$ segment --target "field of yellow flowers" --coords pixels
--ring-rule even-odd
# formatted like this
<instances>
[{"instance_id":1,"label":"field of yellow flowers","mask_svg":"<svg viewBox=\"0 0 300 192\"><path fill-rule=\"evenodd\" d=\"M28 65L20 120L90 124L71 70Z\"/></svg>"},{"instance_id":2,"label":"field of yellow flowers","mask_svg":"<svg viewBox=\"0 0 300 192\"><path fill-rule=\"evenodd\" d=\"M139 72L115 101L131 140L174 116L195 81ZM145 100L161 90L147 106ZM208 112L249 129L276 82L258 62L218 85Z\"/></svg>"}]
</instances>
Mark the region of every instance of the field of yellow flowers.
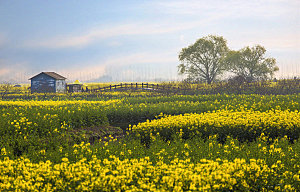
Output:
<instances>
[{"instance_id":1,"label":"field of yellow flowers","mask_svg":"<svg viewBox=\"0 0 300 192\"><path fill-rule=\"evenodd\" d=\"M228 95L224 94L208 95L173 95L167 96L145 93L120 93L116 92L99 94L91 97L87 94L55 95L48 97L44 95L26 96L17 99L0 101L0 191L295 191L300 190L300 113L300 95ZM86 128L100 129L109 126L121 126L125 136L119 137L107 135L90 144Z\"/></svg>"},{"instance_id":2,"label":"field of yellow flowers","mask_svg":"<svg viewBox=\"0 0 300 192\"><path fill-rule=\"evenodd\" d=\"M144 140L150 140L152 136L159 135L166 140L170 140L172 136L176 135L176 134L185 139L199 135L207 137L210 135L218 134L219 140L225 140L227 136L232 136L239 139L241 141L253 141L263 133L270 138L284 137L285 136L292 140L298 139L300 135L300 114L298 110L293 111L285 110L286 111L278 110L272 110L264 112L249 110L236 111L230 110L221 110L198 114L194 113L190 114L179 115L171 116L173 115L166 116L162 118L144 122L134 126L130 129L136 135Z\"/></svg>"}]
</instances>

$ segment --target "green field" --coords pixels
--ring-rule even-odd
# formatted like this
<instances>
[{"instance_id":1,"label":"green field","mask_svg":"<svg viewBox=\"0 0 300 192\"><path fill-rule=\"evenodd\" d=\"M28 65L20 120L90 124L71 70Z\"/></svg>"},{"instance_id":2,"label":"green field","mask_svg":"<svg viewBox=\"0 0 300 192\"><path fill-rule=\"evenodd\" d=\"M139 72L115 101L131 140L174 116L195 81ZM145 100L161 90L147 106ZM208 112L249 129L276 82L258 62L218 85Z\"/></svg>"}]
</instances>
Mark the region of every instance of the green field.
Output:
<instances>
[{"instance_id":1,"label":"green field","mask_svg":"<svg viewBox=\"0 0 300 192\"><path fill-rule=\"evenodd\" d=\"M300 94L252 94L256 90L247 89L248 94L183 94L134 91L70 94L41 94L13 93L8 94L6 99L0 100L0 150L0 191L7 191L183 191L300 191L300 113ZM269 84L265 90L272 89Z\"/></svg>"}]
</instances>

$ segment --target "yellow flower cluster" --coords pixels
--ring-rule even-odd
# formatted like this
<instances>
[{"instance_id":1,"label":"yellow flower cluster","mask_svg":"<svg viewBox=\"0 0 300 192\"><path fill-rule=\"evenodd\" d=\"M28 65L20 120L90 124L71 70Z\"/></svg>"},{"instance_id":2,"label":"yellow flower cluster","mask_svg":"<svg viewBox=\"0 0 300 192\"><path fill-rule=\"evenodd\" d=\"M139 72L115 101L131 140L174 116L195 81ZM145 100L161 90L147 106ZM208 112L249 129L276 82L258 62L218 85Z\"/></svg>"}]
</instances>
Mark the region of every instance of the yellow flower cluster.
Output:
<instances>
[{"instance_id":1,"label":"yellow flower cluster","mask_svg":"<svg viewBox=\"0 0 300 192\"><path fill-rule=\"evenodd\" d=\"M184 134L205 134L212 135L216 134L248 137L254 136L258 137L262 132L269 136L274 137L282 136L286 135L297 139L299 137L300 121L300 113L297 111L293 111L285 110L287 111L276 110L264 112L254 111L238 111L220 110L211 112L198 114L173 115L166 116L162 118L144 122L129 128L138 136L150 136L159 134L162 136L168 136L173 134L177 134L181 136Z\"/></svg>"},{"instance_id":2,"label":"yellow flower cluster","mask_svg":"<svg viewBox=\"0 0 300 192\"><path fill-rule=\"evenodd\" d=\"M274 166L268 167L264 161L252 159L248 163L243 159L236 159L231 162L219 159L215 161L203 159L197 164L191 163L189 159L185 160L174 159L170 164L166 164L161 161L154 165L150 161L148 156L140 159L126 159L122 161L114 156L110 156L110 158L101 160L94 156L89 162L84 158L74 163L70 163L67 158L63 158L61 163L55 164L49 161L36 163L32 163L29 159L22 158L17 160L11 160L7 158L0 161L0 190L3 191L184 191L254 191L279 191L283 190L288 191L296 191L296 187L295 183L299 182L299 176L300 172L294 175L290 172L280 173L281 162L277 162Z\"/></svg>"},{"instance_id":3,"label":"yellow flower cluster","mask_svg":"<svg viewBox=\"0 0 300 192\"><path fill-rule=\"evenodd\" d=\"M121 101L118 99L111 99L113 100L103 101L95 101L77 100L79 101L74 100L54 101L37 101L33 100L25 101L1 101L0 99L0 106L9 107L24 107L28 108L35 107L59 107L73 105L83 106L88 105L106 106L109 105L116 103L120 103Z\"/></svg>"},{"instance_id":4,"label":"yellow flower cluster","mask_svg":"<svg viewBox=\"0 0 300 192\"><path fill-rule=\"evenodd\" d=\"M26 134L26 137L33 132L38 132L39 134L50 133L55 134L70 127L74 127L89 126L103 124L107 122L107 118L104 112L104 108L115 103L120 103L120 100L96 101L86 101L80 100L82 101L0 101L0 131L4 131L6 133L22 135Z\"/></svg>"}]
</instances>

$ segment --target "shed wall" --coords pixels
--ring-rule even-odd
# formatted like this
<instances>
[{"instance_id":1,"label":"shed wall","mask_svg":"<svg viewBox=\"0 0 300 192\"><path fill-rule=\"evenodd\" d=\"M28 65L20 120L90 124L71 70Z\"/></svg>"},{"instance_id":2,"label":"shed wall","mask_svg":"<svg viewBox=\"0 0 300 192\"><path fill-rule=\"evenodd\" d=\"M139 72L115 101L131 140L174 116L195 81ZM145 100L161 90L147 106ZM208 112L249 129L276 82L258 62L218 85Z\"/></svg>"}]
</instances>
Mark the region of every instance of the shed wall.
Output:
<instances>
[{"instance_id":1,"label":"shed wall","mask_svg":"<svg viewBox=\"0 0 300 192\"><path fill-rule=\"evenodd\" d=\"M56 92L59 93L64 93L66 90L66 85L65 80L56 80Z\"/></svg>"},{"instance_id":2,"label":"shed wall","mask_svg":"<svg viewBox=\"0 0 300 192\"><path fill-rule=\"evenodd\" d=\"M32 93L37 92L41 93L42 92L55 92L56 88L56 83L54 78L50 77L49 76L44 74L41 74L31 79L31 91Z\"/></svg>"}]
</instances>

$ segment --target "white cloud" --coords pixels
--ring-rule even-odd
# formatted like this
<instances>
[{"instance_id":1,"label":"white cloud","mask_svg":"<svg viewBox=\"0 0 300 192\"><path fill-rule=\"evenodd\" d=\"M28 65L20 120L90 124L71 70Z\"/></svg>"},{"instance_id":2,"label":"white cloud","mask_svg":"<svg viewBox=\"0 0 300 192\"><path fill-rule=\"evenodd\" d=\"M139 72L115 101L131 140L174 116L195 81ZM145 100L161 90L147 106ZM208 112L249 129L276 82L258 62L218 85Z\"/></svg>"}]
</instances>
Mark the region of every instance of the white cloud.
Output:
<instances>
[{"instance_id":1,"label":"white cloud","mask_svg":"<svg viewBox=\"0 0 300 192\"><path fill-rule=\"evenodd\" d=\"M118 41L112 41L107 44L111 47L118 47L122 45L122 43Z\"/></svg>"},{"instance_id":2,"label":"white cloud","mask_svg":"<svg viewBox=\"0 0 300 192\"><path fill-rule=\"evenodd\" d=\"M179 1L181 0L173 1L160 1L153 1L149 4L156 6L156 9L168 14L183 15L200 15L205 16L222 15L223 17L230 16L237 17L239 18L244 16L267 17L277 16L286 13L291 13L293 10L296 14L298 9L300 4L298 0L282 1L284 0L263 0L265 1L257 0L248 1L246 0L215 0L208 3L207 0L191 0Z\"/></svg>"},{"instance_id":3,"label":"white cloud","mask_svg":"<svg viewBox=\"0 0 300 192\"><path fill-rule=\"evenodd\" d=\"M104 74L105 72L105 66L104 66L99 63L94 63L94 65L85 65L80 67L72 68L67 68L59 70L59 74L60 73L68 79L66 80L70 82L73 81L78 80L84 82L94 78L96 78Z\"/></svg>"},{"instance_id":4,"label":"white cloud","mask_svg":"<svg viewBox=\"0 0 300 192\"><path fill-rule=\"evenodd\" d=\"M226 40L227 38L229 44L235 47L243 47L249 45L261 44L267 47L278 50L281 49L299 50L300 42L300 30L299 26L300 16L299 12L300 4L300 0L292 0L288 1L280 0L255 0L251 1L239 0L216 0L209 3L207 1L199 0L188 0L182 1L178 0L172 1L158 1L151 1L149 7L154 6L158 10L170 17L174 16L175 17L195 20L201 18L207 20L207 23L203 23L203 25L199 25L194 32L204 32L211 34L222 35ZM179 37L180 43L188 42L193 43L200 36L195 36L191 38L191 35L183 34ZM262 26L261 22L270 24L270 28ZM223 21L225 21L229 24L225 27ZM231 24L227 22L233 20ZM254 22L248 24L245 22ZM211 24L206 26L205 24Z\"/></svg>"},{"instance_id":5,"label":"white cloud","mask_svg":"<svg viewBox=\"0 0 300 192\"><path fill-rule=\"evenodd\" d=\"M181 35L180 34L179 39L181 43L186 43L185 40L185 36L183 35Z\"/></svg>"},{"instance_id":6,"label":"white cloud","mask_svg":"<svg viewBox=\"0 0 300 192\"><path fill-rule=\"evenodd\" d=\"M72 67L67 66L57 72L68 78L69 81L73 81L77 79L81 81L87 81L98 78L106 74L107 73L107 69L115 71L120 71L120 75L124 77L129 75L129 71L128 66L137 65L146 65L144 64L152 65L156 65L160 64L160 66L164 66L166 64L174 63L176 66L178 62L176 52L169 50L163 53L155 52L145 52L137 53L129 55L117 55L113 57L104 60L88 61L84 64L74 63Z\"/></svg>"},{"instance_id":7,"label":"white cloud","mask_svg":"<svg viewBox=\"0 0 300 192\"><path fill-rule=\"evenodd\" d=\"M110 46L113 54L114 48L122 45L126 46L125 41L119 41L125 36L129 36L133 38L143 36L157 35L158 39L162 39L160 35L167 34L170 40L170 44L156 40L161 46L161 51L166 47L168 50L174 44L173 48L167 52L158 52L158 50L151 50L152 46L147 42L143 50L149 50L146 52L138 53L130 52L128 56L118 52L114 52L116 56L102 60L88 61L83 65L72 63L72 67L66 66L65 70L62 66L60 73L65 74L71 79L81 79L96 78L100 75L104 74L108 66L115 68L137 64L145 65L171 63L178 64L178 53L181 48L195 42L197 38L210 34L222 35L227 40L230 47L235 49L239 49L245 46L252 46L256 44L260 44L266 47L268 53L272 53L273 50L278 51L299 51L300 42L300 30L297 24L300 20L299 15L300 0L255 0L251 1L241 0L218 0L214 1L188 0L183 1L175 0L166 1L162 0L154 0L146 3L140 8L155 16L152 17L146 14L146 21L143 15L131 22L122 23L122 19L117 23L109 24L105 24L91 28L87 28L80 31L70 29L69 32L61 33L57 36L37 38L39 37L34 37L20 45L27 51L35 51L27 48L39 49L43 48L48 49L58 49L57 51L66 51L59 49L80 48L86 47L92 44L98 44L105 43L104 46ZM0 46L7 42L3 34L0 33ZM0 67L3 72L0 71L0 78L5 71ZM129 72L124 72L124 76L131 73ZM264 28L264 24L270 24L270 29L268 25ZM81 54L88 58L90 55ZM63 66L66 64L61 61ZM166 66L167 70L170 65Z\"/></svg>"},{"instance_id":8,"label":"white cloud","mask_svg":"<svg viewBox=\"0 0 300 192\"><path fill-rule=\"evenodd\" d=\"M0 82L5 82L7 81L11 83L20 82L27 82L27 81L29 77L30 76L24 75L27 74L27 70L26 65L27 67L28 63L24 61L15 61L0 59Z\"/></svg>"},{"instance_id":9,"label":"white cloud","mask_svg":"<svg viewBox=\"0 0 300 192\"><path fill-rule=\"evenodd\" d=\"M228 42L231 48L235 49L239 49L244 47L247 46L253 46L259 44L266 47L267 51L269 50L282 51L300 51L300 33L294 33L284 34L274 33L267 36L264 34L242 33L238 34L234 35L236 36L231 36L228 38Z\"/></svg>"},{"instance_id":10,"label":"white cloud","mask_svg":"<svg viewBox=\"0 0 300 192\"><path fill-rule=\"evenodd\" d=\"M149 52L145 52L141 53L138 53L126 56L117 57L119 56L117 56L114 58L109 59L103 62L103 64L108 66L111 65L116 66L120 66L136 64L140 64L163 63L177 62L177 57L173 58L171 54L168 52L161 53Z\"/></svg>"},{"instance_id":11,"label":"white cloud","mask_svg":"<svg viewBox=\"0 0 300 192\"><path fill-rule=\"evenodd\" d=\"M84 33L80 35L76 34L70 34L62 36L51 38L47 40L42 40L40 39L32 41L25 42L24 47L41 48L50 48L54 49L63 48L71 48L73 47L78 48L83 47L100 40L107 39L112 37L132 35L150 35L171 33L174 32L193 28L200 25L204 21L197 21L195 22L173 23L139 23L124 24L112 26L103 26L88 30Z\"/></svg>"},{"instance_id":12,"label":"white cloud","mask_svg":"<svg viewBox=\"0 0 300 192\"><path fill-rule=\"evenodd\" d=\"M45 39L35 39L24 43L23 47L59 49L64 48L81 48L96 42L114 37L124 36L145 35L170 34L175 32L194 29L197 27L198 31L209 30L209 28L205 28L208 24L213 25L217 25L226 19L249 17L252 19L264 19L272 17L278 17L292 15L299 17L299 12L297 9L300 5L299 1L268 0L264 1L256 0L252 1L232 0L225 1L221 0L214 1L211 3L207 3L207 1L192 0L188 1L152 1L145 4L143 8L148 8L153 15L158 11L168 15L167 19L163 18L161 20L151 21L143 20L139 22L129 23L118 23L111 25L104 25L95 27L82 32L71 32L71 33ZM118 42L112 42L107 45L114 47L121 44ZM180 19L172 19L172 15L179 16ZM231 27L228 25L227 30ZM185 17L186 15L193 17Z\"/></svg>"},{"instance_id":13,"label":"white cloud","mask_svg":"<svg viewBox=\"0 0 300 192\"><path fill-rule=\"evenodd\" d=\"M164 52L146 52L138 53L126 56L122 56L115 58L111 58L103 62L108 70L108 75L112 75L114 79L118 81L127 80L143 80L148 79L162 78L166 79L171 77L175 78L177 75L176 71L178 63L177 55L176 51L172 50L167 50ZM175 74L172 72L175 71Z\"/></svg>"}]
</instances>

